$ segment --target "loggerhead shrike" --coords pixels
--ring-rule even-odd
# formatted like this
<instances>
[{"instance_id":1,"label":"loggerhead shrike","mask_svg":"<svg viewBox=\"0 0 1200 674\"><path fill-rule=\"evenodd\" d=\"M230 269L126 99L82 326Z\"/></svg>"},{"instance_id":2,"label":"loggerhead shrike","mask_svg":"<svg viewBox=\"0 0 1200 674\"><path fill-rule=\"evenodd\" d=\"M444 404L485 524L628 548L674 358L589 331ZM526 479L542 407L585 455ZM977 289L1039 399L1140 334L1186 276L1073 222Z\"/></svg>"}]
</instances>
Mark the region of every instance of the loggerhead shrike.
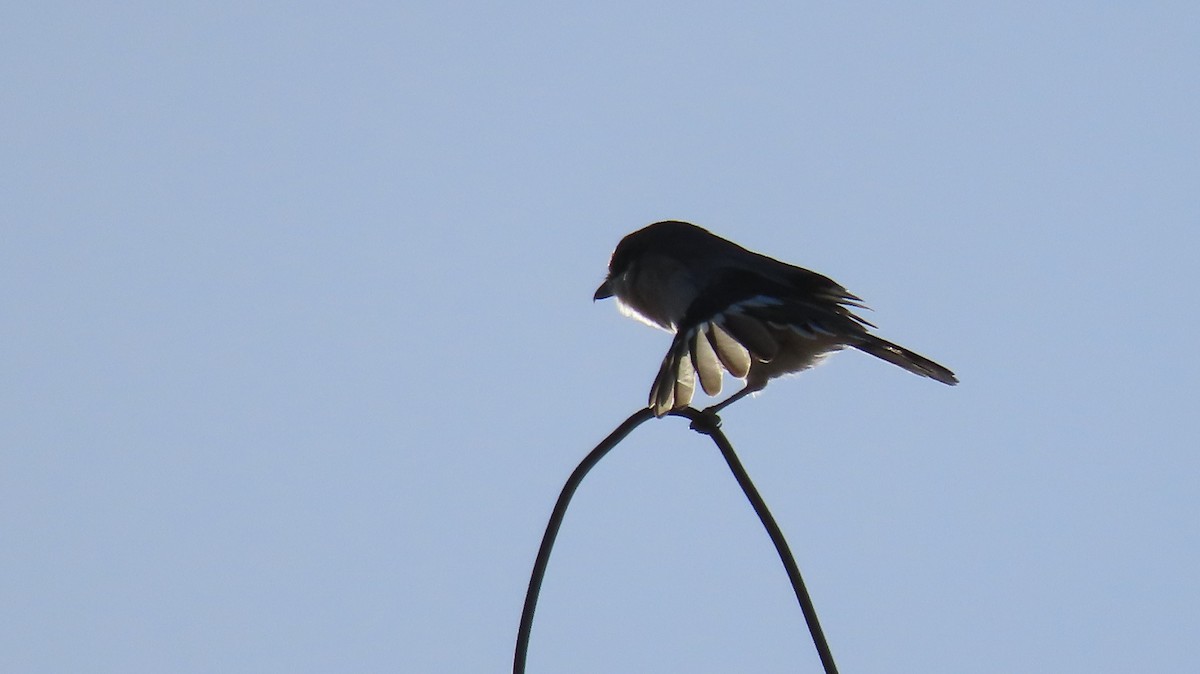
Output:
<instances>
[{"instance_id":1,"label":"loggerhead shrike","mask_svg":"<svg viewBox=\"0 0 1200 674\"><path fill-rule=\"evenodd\" d=\"M648 405L658 417L691 404L697 374L704 392L713 397L721 392L723 369L746 381L743 390L704 411L714 413L747 395L763 389L770 379L810 368L832 352L850 346L918 374L952 386L959 383L952 371L907 349L870 334L866 327L876 327L851 311L850 307L866 308L861 299L827 277L748 250L690 223L664 220L623 237L611 257L607 277L594 294L594 301L615 296L623 313L675 334L650 392Z\"/></svg>"}]
</instances>

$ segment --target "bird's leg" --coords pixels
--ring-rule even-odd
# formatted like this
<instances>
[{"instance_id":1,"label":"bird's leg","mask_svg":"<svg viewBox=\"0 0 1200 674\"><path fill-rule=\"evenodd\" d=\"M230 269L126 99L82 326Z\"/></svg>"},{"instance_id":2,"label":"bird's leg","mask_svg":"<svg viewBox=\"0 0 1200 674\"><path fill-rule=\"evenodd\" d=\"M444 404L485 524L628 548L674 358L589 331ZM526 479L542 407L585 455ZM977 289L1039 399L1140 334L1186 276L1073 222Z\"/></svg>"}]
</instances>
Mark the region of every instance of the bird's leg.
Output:
<instances>
[{"instance_id":1,"label":"bird's leg","mask_svg":"<svg viewBox=\"0 0 1200 674\"><path fill-rule=\"evenodd\" d=\"M703 414L716 416L718 412L740 399L746 396L757 392L761 390L765 387L765 383L755 385L748 382L742 389L725 400L715 405L710 406L701 411Z\"/></svg>"},{"instance_id":2,"label":"bird's leg","mask_svg":"<svg viewBox=\"0 0 1200 674\"><path fill-rule=\"evenodd\" d=\"M700 411L700 417L692 422L690 429L709 435L721 426L721 420L717 413L722 409L736 401L762 388L748 385L719 404L710 406Z\"/></svg>"}]
</instances>

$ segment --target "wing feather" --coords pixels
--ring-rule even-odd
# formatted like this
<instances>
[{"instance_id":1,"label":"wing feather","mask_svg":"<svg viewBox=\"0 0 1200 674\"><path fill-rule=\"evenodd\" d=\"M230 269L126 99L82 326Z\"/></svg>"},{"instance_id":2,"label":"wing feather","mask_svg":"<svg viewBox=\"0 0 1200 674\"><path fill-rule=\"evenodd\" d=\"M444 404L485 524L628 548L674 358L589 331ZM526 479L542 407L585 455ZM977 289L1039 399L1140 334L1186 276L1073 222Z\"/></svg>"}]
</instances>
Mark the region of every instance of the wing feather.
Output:
<instances>
[{"instance_id":1,"label":"wing feather","mask_svg":"<svg viewBox=\"0 0 1200 674\"><path fill-rule=\"evenodd\" d=\"M707 326L701 326L692 332L688 340L689 352L692 363L700 380L701 385L705 393L711 397L721 393L723 372L719 359L707 337Z\"/></svg>"}]
</instances>

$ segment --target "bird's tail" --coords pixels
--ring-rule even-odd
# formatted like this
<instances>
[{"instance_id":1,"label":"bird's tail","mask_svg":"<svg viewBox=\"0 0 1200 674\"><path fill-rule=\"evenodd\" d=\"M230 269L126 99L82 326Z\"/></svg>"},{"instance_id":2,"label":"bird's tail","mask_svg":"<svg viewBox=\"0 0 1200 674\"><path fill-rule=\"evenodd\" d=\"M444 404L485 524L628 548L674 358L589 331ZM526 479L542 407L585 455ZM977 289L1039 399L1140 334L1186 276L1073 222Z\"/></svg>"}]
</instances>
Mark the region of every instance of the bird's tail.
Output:
<instances>
[{"instance_id":1,"label":"bird's tail","mask_svg":"<svg viewBox=\"0 0 1200 674\"><path fill-rule=\"evenodd\" d=\"M948 385L955 385L959 382L953 372L933 361L898 345L872 335L866 335L860 342L853 344L855 348L901 367L917 375L928 377Z\"/></svg>"}]
</instances>

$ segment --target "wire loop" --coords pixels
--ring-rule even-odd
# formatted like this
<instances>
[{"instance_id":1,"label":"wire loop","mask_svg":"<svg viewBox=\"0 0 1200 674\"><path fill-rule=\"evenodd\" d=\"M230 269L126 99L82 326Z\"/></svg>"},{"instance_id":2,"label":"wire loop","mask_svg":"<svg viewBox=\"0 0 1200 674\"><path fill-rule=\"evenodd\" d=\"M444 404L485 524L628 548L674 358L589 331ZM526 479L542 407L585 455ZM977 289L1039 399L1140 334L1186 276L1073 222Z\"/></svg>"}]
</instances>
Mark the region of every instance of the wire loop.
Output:
<instances>
[{"instance_id":1,"label":"wire loop","mask_svg":"<svg viewBox=\"0 0 1200 674\"><path fill-rule=\"evenodd\" d=\"M826 674L837 674L837 669L797 564L781 531L720 427L721 422L717 414L688 407L670 412L671 416L683 417L691 421L691 429L712 438L773 542L790 580ZM629 417L587 455L568 478L553 509L534 564L518 630L513 669L514 674L524 674L534 613L552 548L571 498L586 475L599 461L633 430L654 416L649 408L643 408Z\"/></svg>"}]
</instances>

